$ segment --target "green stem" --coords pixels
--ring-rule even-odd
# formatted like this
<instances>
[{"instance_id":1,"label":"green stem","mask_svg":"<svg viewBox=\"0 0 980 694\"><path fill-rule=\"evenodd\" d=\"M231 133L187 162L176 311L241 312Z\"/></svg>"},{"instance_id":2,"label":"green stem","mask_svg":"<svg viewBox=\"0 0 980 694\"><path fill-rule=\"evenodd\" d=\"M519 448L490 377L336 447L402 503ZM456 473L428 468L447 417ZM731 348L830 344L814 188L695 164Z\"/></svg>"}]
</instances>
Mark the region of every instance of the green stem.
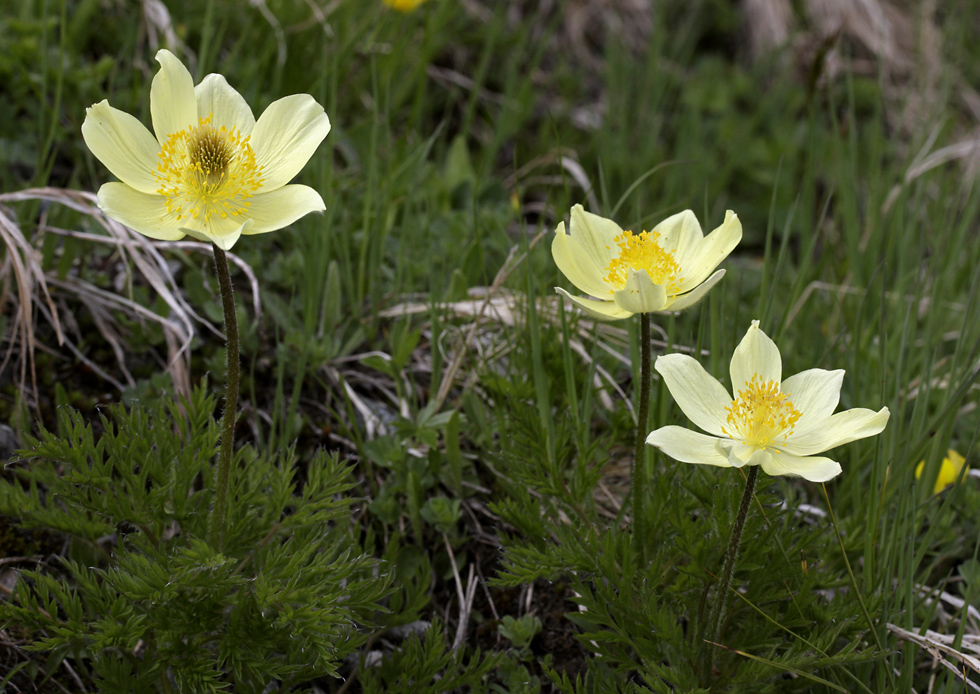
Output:
<instances>
[{"instance_id":1,"label":"green stem","mask_svg":"<svg viewBox=\"0 0 980 694\"><path fill-rule=\"evenodd\" d=\"M646 441L649 413L651 370L651 334L649 313L640 313L641 331L639 345L641 356L639 403L631 484L632 494L633 538L634 548L642 566L645 566L645 540L646 540L644 511L646 490Z\"/></svg>"},{"instance_id":2,"label":"green stem","mask_svg":"<svg viewBox=\"0 0 980 694\"><path fill-rule=\"evenodd\" d=\"M233 288L225 252L212 243L216 272L219 282L223 308L226 340L226 386L225 403L221 423L221 434L218 465L215 487L214 505L211 518L210 535L211 545L220 551L223 549L227 501L227 493L233 448L240 375L239 368L239 338Z\"/></svg>"},{"instance_id":3,"label":"green stem","mask_svg":"<svg viewBox=\"0 0 980 694\"><path fill-rule=\"evenodd\" d=\"M731 533L722 571L721 581L716 590L708 621L709 629L706 640L715 643L720 643L722 628L725 619L727 602L741 537L753 496L759 470L759 466L755 465L750 467L746 480L746 484L735 521ZM712 674L714 647L705 641L702 645L702 686L709 686Z\"/></svg>"}]
</instances>

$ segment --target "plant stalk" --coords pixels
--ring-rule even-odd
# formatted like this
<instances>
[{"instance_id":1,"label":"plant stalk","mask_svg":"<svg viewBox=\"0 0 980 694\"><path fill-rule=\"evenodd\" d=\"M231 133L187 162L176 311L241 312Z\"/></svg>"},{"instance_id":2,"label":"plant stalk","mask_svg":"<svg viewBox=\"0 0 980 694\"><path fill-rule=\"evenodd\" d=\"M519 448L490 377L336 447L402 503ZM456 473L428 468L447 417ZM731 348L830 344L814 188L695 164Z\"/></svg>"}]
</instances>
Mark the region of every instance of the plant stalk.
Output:
<instances>
[{"instance_id":1,"label":"plant stalk","mask_svg":"<svg viewBox=\"0 0 980 694\"><path fill-rule=\"evenodd\" d=\"M645 503L647 474L646 469L646 441L649 413L651 370L651 330L649 313L640 313L640 346L641 358L639 403L631 484L632 495L633 537L634 547L642 568L646 563L645 541L647 536L645 532Z\"/></svg>"},{"instance_id":2,"label":"plant stalk","mask_svg":"<svg viewBox=\"0 0 980 694\"><path fill-rule=\"evenodd\" d=\"M224 408L220 428L221 432L218 465L214 491L214 504L211 517L210 540L213 547L220 551L223 549L226 520L227 494L232 457L240 378L239 361L239 337L233 287L225 252L212 243L216 272L221 293L226 339L226 388Z\"/></svg>"},{"instance_id":3,"label":"plant stalk","mask_svg":"<svg viewBox=\"0 0 980 694\"><path fill-rule=\"evenodd\" d=\"M754 465L749 469L743 494L735 521L731 533L722 571L721 583L717 586L709 616L707 637L702 645L702 686L710 686L714 659L711 656L715 649L708 641L720 644L722 628L726 614L726 610L733 573L742 534L750 506L760 466Z\"/></svg>"}]
</instances>

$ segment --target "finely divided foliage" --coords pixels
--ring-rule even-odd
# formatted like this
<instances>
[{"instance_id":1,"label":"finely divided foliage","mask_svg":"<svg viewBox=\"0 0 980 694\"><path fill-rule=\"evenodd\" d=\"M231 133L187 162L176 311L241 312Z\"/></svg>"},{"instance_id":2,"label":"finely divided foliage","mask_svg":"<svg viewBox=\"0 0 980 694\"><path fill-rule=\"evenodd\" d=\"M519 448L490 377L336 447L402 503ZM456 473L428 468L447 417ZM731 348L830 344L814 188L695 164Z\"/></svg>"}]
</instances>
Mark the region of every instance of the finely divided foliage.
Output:
<instances>
[{"instance_id":1,"label":"finely divided foliage","mask_svg":"<svg viewBox=\"0 0 980 694\"><path fill-rule=\"evenodd\" d=\"M96 441L91 426L67 409L60 414L64 437L43 431L40 439L24 441L30 455L16 467L17 481L0 483L0 513L20 517L26 527L54 528L77 540L76 560L62 562L63 578L42 570L24 572L14 599L0 603L0 619L22 623L44 635L27 647L86 658L103 691L151 691L168 679L178 691L217 692L232 682L237 692L262 692L271 677L296 685L335 672L343 657L355 651L367 636L353 624L369 625L378 600L387 592L388 578L377 575L377 562L360 551L346 528L351 506L349 470L332 455L320 454L308 465L302 492L296 491L294 458L271 459L241 450L233 484L238 496L234 541L221 554L204 542L211 492L197 480L209 480L218 437L213 399L200 387L188 401L161 403L152 409L115 407L100 421L105 433ZM89 568L108 561L108 569Z\"/></svg>"}]
</instances>

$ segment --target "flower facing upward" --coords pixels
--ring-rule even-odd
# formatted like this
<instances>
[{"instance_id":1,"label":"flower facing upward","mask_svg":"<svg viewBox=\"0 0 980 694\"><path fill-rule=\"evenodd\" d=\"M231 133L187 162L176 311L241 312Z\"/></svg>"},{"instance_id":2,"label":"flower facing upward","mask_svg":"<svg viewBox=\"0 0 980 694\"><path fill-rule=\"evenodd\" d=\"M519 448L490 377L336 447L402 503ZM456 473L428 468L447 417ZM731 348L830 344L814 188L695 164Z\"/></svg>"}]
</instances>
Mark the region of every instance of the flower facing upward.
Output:
<instances>
[{"instance_id":1,"label":"flower facing upward","mask_svg":"<svg viewBox=\"0 0 980 694\"><path fill-rule=\"evenodd\" d=\"M841 472L837 461L814 455L848 442L878 434L885 428L890 414L887 406L876 412L861 407L832 414L838 405L844 370L809 369L782 381L780 352L771 339L759 329L759 321L754 321L733 354L730 366L734 397L693 358L680 354L670 354L658 357L655 366L678 405L688 418L708 434L696 432L677 426L666 426L651 432L646 441L680 462L728 467L759 465L770 475L796 475L815 482L827 481Z\"/></svg>"},{"instance_id":2,"label":"flower facing upward","mask_svg":"<svg viewBox=\"0 0 980 694\"><path fill-rule=\"evenodd\" d=\"M943 458L938 476L934 485L933 494L938 494L958 481L965 464L965 458L956 451L952 449L948 449L947 456ZM915 470L915 476L918 480L924 471L925 461L921 461L917 466ZM969 473L969 467L967 467L967 473Z\"/></svg>"},{"instance_id":3,"label":"flower facing upward","mask_svg":"<svg viewBox=\"0 0 980 694\"><path fill-rule=\"evenodd\" d=\"M669 217L652 230L638 233L623 230L612 221L584 211L580 204L571 209L570 235L565 232L564 221L558 225L552 246L553 257L560 270L577 288L596 298L592 299L573 296L560 287L555 289L594 317L603 320L621 319L637 313L684 309L696 303L725 274L723 269L711 274L740 241L742 234L741 224L734 212L728 211L722 225L705 237L694 214L689 210Z\"/></svg>"},{"instance_id":4,"label":"flower facing upward","mask_svg":"<svg viewBox=\"0 0 980 694\"><path fill-rule=\"evenodd\" d=\"M282 228L308 213L326 209L320 195L310 187L287 183L302 169L331 128L328 116L310 95L287 96L271 104L256 121L249 106L221 75L210 74L196 88L186 67L168 50L160 50L155 57L162 67L152 81L150 103L155 138L137 119L110 106L105 99L89 108L81 130L89 149L120 181L103 184L98 193L99 204L108 216L147 236L164 240L177 240L188 234L228 251L242 234L258 234Z\"/></svg>"}]
</instances>

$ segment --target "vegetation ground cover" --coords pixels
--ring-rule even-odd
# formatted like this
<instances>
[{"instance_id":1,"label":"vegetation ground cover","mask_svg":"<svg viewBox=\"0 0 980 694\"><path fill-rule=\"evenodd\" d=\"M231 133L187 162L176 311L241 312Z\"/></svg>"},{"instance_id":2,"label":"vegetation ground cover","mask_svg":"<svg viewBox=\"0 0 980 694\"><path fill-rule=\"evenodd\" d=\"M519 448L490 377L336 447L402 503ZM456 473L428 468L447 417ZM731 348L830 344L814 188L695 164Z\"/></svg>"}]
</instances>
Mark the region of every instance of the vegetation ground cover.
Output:
<instances>
[{"instance_id":1,"label":"vegetation ground cover","mask_svg":"<svg viewBox=\"0 0 980 694\"><path fill-rule=\"evenodd\" d=\"M958 692L978 687L979 489L968 469L950 479L942 463L952 448L975 465L980 338L976 167L978 3L674 2L571 0L551 3L432 0L405 14L373 2L122 2L34 0L0 18L0 235L4 240L0 270L0 452L9 460L2 479L0 683L14 691L415 691L572 692L773 691ZM709 673L698 670L704 621L744 482L736 470L680 464L651 450L646 533L634 536L629 498L639 363L635 321L597 322L563 304L553 287L571 288L549 253L555 228L575 203L638 230L690 208L708 231L734 209L745 231L721 282L693 310L653 316L656 354L688 353L724 382L731 354L754 318L780 347L785 374L814 367L846 370L840 408L888 406L892 417L883 434L833 451L844 472L825 485L762 474L746 524L727 621ZM149 124L149 87L158 47L173 50L196 77L221 72L258 113L284 94L309 93L327 110L333 130L298 179L321 193L327 208L278 232L243 238L230 253L242 346L243 381L229 546L221 553L203 541L225 365L221 304L209 246L190 240L157 244L102 216L92 194L111 177L79 135L86 108L103 99ZM656 377L647 430L688 422Z\"/></svg>"}]
</instances>

